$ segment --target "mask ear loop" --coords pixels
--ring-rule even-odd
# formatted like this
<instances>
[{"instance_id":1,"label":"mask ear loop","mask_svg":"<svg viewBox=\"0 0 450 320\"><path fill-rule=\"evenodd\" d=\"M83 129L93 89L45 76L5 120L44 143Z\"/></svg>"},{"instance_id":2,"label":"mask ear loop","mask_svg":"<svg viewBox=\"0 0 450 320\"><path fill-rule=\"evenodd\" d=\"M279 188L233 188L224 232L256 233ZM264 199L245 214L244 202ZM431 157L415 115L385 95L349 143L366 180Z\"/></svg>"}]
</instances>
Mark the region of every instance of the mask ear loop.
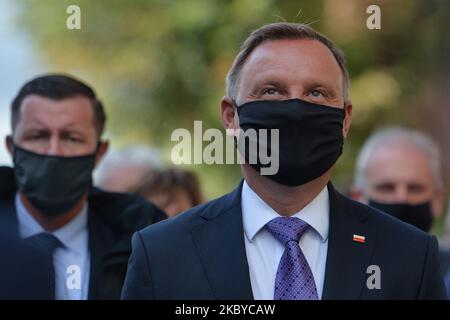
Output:
<instances>
[{"instance_id":1,"label":"mask ear loop","mask_svg":"<svg viewBox=\"0 0 450 320\"><path fill-rule=\"evenodd\" d=\"M102 140L100 138L97 142L95 151L94 152L96 155L100 149L100 148L102 144Z\"/></svg>"},{"instance_id":2,"label":"mask ear loop","mask_svg":"<svg viewBox=\"0 0 450 320\"><path fill-rule=\"evenodd\" d=\"M235 112L237 113L237 110L240 106L239 107L235 99L233 98L231 98L232 103L234 107L236 110Z\"/></svg>"}]
</instances>

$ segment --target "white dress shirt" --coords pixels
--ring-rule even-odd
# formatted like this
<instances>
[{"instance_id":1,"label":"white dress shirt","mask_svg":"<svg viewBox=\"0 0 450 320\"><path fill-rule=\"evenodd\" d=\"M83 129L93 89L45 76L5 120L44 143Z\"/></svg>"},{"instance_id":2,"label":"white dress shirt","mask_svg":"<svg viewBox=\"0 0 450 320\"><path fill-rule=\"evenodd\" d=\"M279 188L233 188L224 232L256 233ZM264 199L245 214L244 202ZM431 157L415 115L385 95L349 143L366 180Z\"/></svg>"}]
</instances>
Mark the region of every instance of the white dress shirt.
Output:
<instances>
[{"instance_id":1,"label":"white dress shirt","mask_svg":"<svg viewBox=\"0 0 450 320\"><path fill-rule=\"evenodd\" d=\"M64 247L56 249L53 255L53 259L55 272L55 298L63 300L86 300L88 296L90 261L88 243L88 238L87 219L88 215L87 204L85 204L79 214L67 224L51 233L53 235L61 241ZM17 192L15 203L19 226L19 231L21 238L26 238L42 232L46 232L42 227L26 209Z\"/></svg>"},{"instance_id":2,"label":"white dress shirt","mask_svg":"<svg viewBox=\"0 0 450 320\"><path fill-rule=\"evenodd\" d=\"M242 192L242 208L245 245L249 269L251 285L254 298L258 300L272 300L274 296L275 280L278 266L285 248L265 227L268 222L275 218L280 216L250 188L244 180ZM302 219L311 226L300 239L299 245L308 262L313 274L319 299L321 299L323 287L328 244L329 214L329 199L327 187L324 188L308 205L292 216Z\"/></svg>"}]
</instances>

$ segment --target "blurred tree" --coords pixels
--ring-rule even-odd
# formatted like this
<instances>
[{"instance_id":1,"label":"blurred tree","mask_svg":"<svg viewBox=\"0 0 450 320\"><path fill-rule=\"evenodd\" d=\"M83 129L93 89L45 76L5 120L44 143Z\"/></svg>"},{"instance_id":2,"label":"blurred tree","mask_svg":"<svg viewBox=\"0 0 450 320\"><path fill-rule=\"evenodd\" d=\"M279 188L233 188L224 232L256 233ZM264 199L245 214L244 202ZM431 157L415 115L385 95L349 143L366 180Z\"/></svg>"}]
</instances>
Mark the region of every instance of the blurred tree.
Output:
<instances>
[{"instance_id":1,"label":"blurred tree","mask_svg":"<svg viewBox=\"0 0 450 320\"><path fill-rule=\"evenodd\" d=\"M423 127L422 119L417 112L419 95L431 70L439 70L440 35L448 28L448 5L445 1L407 0L390 1L346 0L310 0L306 1L274 0L147 0L127 1L123 0L91 1L84 0L38 1L23 1L23 15L20 22L39 44L44 57L55 71L69 72L87 80L94 86L106 104L109 118L108 133L114 146L135 143L150 143L161 148L168 158L173 144L170 140L171 131L181 127L193 130L193 120L204 120L203 127L222 127L219 115L219 101L224 92L224 78L241 43L252 30L266 23L280 21L307 22L333 39L346 53L352 79L351 96L354 106L354 123L342 157L337 166L334 182L343 189L352 181L354 159L361 144L374 128L384 125L398 123ZM199 173L208 197L217 196L231 189L241 177L237 166L202 165L191 167ZM382 8L382 30L367 30L366 25L366 7L374 2ZM81 7L82 30L67 30L65 22L67 17L66 6L76 4ZM445 30L436 21L446 25Z\"/></svg>"}]
</instances>

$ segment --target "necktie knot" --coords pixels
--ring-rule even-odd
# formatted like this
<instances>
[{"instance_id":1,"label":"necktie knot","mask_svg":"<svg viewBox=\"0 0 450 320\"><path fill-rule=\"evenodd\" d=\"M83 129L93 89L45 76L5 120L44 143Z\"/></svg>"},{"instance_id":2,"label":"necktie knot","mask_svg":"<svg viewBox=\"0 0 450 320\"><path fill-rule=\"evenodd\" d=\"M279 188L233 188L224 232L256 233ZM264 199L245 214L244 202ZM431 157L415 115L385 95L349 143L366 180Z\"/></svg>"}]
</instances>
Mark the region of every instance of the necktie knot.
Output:
<instances>
[{"instance_id":1,"label":"necktie knot","mask_svg":"<svg viewBox=\"0 0 450 320\"><path fill-rule=\"evenodd\" d=\"M64 247L63 243L56 237L54 235L47 233L43 232L32 236L25 239L25 241L31 245L32 246L39 250L41 250L48 254L52 255L57 248L60 247Z\"/></svg>"},{"instance_id":2,"label":"necktie knot","mask_svg":"<svg viewBox=\"0 0 450 320\"><path fill-rule=\"evenodd\" d=\"M43 263L48 271L48 291L50 300L55 298L55 274L53 258L53 254L56 249L60 247L64 247L64 245L58 238L53 235L48 233L43 232L29 237L23 240L27 243L43 256Z\"/></svg>"},{"instance_id":3,"label":"necktie knot","mask_svg":"<svg viewBox=\"0 0 450 320\"><path fill-rule=\"evenodd\" d=\"M272 235L284 245L291 241L298 243L303 235L307 230L309 228L309 224L302 220L298 218L292 217L277 217L266 224L267 229L271 232Z\"/></svg>"}]
</instances>

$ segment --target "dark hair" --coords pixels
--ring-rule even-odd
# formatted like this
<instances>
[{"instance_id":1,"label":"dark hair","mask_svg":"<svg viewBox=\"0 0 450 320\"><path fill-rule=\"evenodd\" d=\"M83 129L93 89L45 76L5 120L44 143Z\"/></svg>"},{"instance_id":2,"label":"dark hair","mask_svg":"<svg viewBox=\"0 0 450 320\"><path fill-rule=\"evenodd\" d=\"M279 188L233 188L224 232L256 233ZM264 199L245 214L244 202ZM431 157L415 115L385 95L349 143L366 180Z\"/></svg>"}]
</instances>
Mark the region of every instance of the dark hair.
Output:
<instances>
[{"instance_id":1,"label":"dark hair","mask_svg":"<svg viewBox=\"0 0 450 320\"><path fill-rule=\"evenodd\" d=\"M11 125L13 132L16 127L20 119L20 110L23 100L28 96L33 94L59 101L60 100L77 96L83 96L89 99L92 104L94 115L94 124L100 137L105 127L106 117L103 106L100 100L98 100L93 89L86 84L70 76L59 74L49 74L47 75L40 76L24 84L14 99L11 106Z\"/></svg>"},{"instance_id":2,"label":"dark hair","mask_svg":"<svg viewBox=\"0 0 450 320\"><path fill-rule=\"evenodd\" d=\"M138 186L137 186L130 192L146 197L163 194L167 196L167 204L174 200L178 191L184 191L188 196L193 207L203 202L203 198L198 178L193 172L177 168L164 168L166 169L157 170L148 176L144 177Z\"/></svg>"}]
</instances>

